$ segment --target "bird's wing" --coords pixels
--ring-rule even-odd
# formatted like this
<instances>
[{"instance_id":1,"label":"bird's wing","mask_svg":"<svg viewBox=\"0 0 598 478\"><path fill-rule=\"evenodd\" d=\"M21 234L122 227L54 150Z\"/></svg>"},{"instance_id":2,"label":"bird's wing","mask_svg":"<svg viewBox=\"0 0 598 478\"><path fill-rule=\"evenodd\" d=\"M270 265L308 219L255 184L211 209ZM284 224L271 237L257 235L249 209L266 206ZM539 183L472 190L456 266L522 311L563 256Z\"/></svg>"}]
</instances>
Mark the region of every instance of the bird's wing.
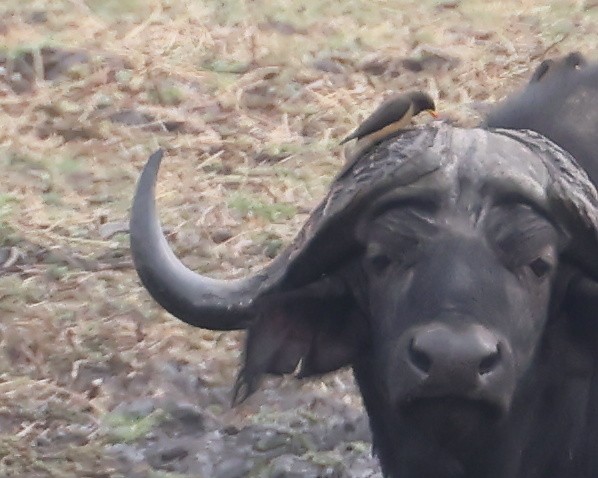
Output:
<instances>
[{"instance_id":1,"label":"bird's wing","mask_svg":"<svg viewBox=\"0 0 598 478\"><path fill-rule=\"evenodd\" d=\"M353 139L364 137L404 118L412 111L412 102L408 97L402 96L389 99L381 104L379 108L374 111L369 117L364 120L354 132L342 140L340 144L343 144Z\"/></svg>"}]
</instances>

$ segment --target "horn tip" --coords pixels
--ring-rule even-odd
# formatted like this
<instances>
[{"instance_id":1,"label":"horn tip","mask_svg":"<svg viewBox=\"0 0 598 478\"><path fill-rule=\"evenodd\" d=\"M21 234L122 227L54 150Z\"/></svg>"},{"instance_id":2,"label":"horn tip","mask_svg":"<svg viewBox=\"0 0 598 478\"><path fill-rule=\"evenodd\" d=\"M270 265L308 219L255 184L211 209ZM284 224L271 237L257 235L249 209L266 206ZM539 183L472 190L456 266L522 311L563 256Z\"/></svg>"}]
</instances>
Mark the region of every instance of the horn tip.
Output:
<instances>
[{"instance_id":1,"label":"horn tip","mask_svg":"<svg viewBox=\"0 0 598 478\"><path fill-rule=\"evenodd\" d=\"M142 171L142 173L138 181L138 188L137 186L138 193L141 191L149 191L153 190L153 185L156 179L160 165L164 155L164 149L158 149L150 155ZM136 193L134 201L137 202L137 195Z\"/></svg>"},{"instance_id":2,"label":"horn tip","mask_svg":"<svg viewBox=\"0 0 598 478\"><path fill-rule=\"evenodd\" d=\"M164 150L160 148L152 153L149 157L147 163L146 168L150 168L156 171L159 167L164 155Z\"/></svg>"},{"instance_id":3,"label":"horn tip","mask_svg":"<svg viewBox=\"0 0 598 478\"><path fill-rule=\"evenodd\" d=\"M161 148L159 148L151 154L148 161L152 162L161 161L163 157L164 153L164 150Z\"/></svg>"}]
</instances>

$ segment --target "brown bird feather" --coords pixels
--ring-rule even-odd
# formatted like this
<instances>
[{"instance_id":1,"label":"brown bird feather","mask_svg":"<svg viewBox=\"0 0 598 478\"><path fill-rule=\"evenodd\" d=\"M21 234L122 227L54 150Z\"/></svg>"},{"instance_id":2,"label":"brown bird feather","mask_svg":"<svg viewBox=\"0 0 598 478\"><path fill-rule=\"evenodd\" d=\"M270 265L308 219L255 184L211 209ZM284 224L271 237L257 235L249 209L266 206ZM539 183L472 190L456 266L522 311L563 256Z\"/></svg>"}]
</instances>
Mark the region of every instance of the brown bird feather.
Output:
<instances>
[{"instance_id":1,"label":"brown bird feather","mask_svg":"<svg viewBox=\"0 0 598 478\"><path fill-rule=\"evenodd\" d=\"M374 134L380 138L406 127L413 117L423 111L428 111L435 117L435 104L433 100L427 93L416 91L408 93L395 95L386 100L367 118L363 121L355 131L341 141L341 145L353 139L359 140Z\"/></svg>"}]
</instances>

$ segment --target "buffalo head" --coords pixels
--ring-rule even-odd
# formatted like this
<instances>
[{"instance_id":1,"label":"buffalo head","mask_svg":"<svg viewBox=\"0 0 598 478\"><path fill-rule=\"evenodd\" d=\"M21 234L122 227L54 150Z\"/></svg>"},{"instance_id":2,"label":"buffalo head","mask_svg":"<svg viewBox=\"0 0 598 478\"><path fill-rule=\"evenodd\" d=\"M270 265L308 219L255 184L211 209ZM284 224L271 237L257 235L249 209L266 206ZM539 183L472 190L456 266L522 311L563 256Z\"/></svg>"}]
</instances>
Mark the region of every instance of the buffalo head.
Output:
<instances>
[{"instance_id":1,"label":"buffalo head","mask_svg":"<svg viewBox=\"0 0 598 478\"><path fill-rule=\"evenodd\" d=\"M592 280L598 277L598 195L587 177L567 153L540 135L530 132L454 128L441 125L407 131L378 145L332 183L329 194L314 211L292 244L264 269L248 277L230 281L212 279L193 273L181 264L169 248L158 221L153 196L161 153L152 155L139 180L131 216L131 245L136 269L147 290L166 310L191 325L213 329L248 329L244 363L235 388L238 401L255 390L263 373L296 373L302 377L324 373L349 364L353 369L370 419L375 448L387 477L566 477L571 463L585 467L590 459L587 441L573 438L585 426L589 404L572 407L566 399L578 392L587 398L597 386L588 379L596 365L591 304L597 302Z\"/></svg>"}]
</instances>

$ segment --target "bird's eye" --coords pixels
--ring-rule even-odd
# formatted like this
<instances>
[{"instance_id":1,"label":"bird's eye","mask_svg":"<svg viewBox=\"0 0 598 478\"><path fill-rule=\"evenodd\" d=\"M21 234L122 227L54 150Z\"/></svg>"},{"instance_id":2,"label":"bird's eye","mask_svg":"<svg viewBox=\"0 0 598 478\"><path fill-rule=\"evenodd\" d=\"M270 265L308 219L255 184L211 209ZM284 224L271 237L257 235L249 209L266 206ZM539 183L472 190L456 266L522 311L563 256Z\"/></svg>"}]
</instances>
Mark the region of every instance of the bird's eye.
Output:
<instances>
[{"instance_id":1,"label":"bird's eye","mask_svg":"<svg viewBox=\"0 0 598 478\"><path fill-rule=\"evenodd\" d=\"M537 278L541 278L545 277L550 271L552 267L549 262L542 258L537 258L531 262L528 266Z\"/></svg>"}]
</instances>

